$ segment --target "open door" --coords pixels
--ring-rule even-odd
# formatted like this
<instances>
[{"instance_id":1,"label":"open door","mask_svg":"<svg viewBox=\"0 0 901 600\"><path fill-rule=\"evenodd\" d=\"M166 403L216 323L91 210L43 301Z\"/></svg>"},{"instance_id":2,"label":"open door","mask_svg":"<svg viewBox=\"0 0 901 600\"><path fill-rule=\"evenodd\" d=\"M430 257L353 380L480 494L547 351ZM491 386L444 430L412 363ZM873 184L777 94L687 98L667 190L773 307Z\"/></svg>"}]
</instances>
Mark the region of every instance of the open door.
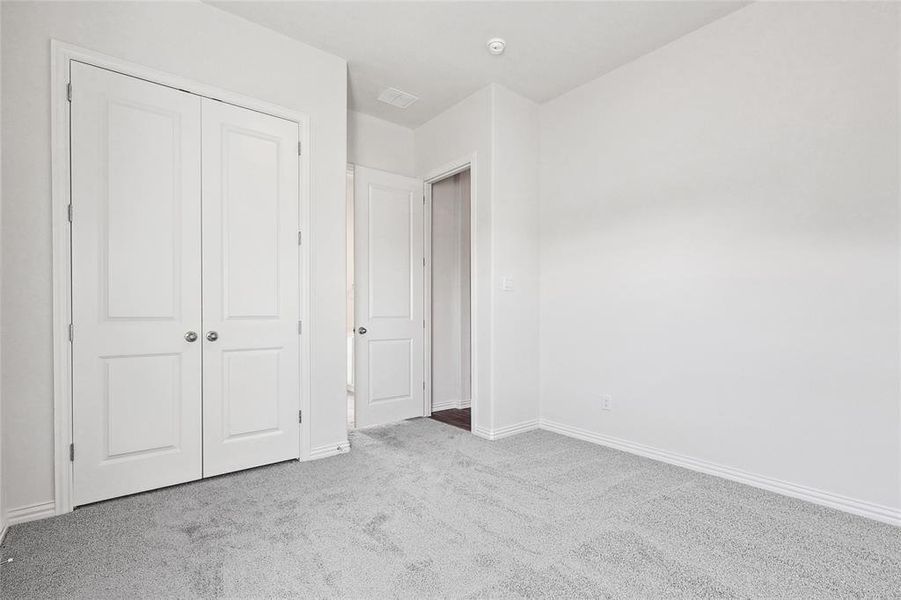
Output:
<instances>
[{"instance_id":1,"label":"open door","mask_svg":"<svg viewBox=\"0 0 901 600\"><path fill-rule=\"evenodd\" d=\"M424 291L423 287L424 233L422 180L356 166L354 175L355 245L355 410L357 427L365 427L424 415Z\"/></svg>"}]
</instances>

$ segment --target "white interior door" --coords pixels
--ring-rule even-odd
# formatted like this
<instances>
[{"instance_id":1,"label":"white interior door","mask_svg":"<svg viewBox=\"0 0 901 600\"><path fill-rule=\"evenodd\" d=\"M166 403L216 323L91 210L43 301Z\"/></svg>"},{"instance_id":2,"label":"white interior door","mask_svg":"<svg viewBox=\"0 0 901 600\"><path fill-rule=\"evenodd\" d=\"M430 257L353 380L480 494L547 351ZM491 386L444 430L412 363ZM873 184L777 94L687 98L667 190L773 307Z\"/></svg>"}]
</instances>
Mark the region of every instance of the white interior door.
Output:
<instances>
[{"instance_id":1,"label":"white interior door","mask_svg":"<svg viewBox=\"0 0 901 600\"><path fill-rule=\"evenodd\" d=\"M298 125L293 122L208 99L203 99L203 474L208 476L299 457L300 350L299 345L300 286Z\"/></svg>"},{"instance_id":2,"label":"white interior door","mask_svg":"<svg viewBox=\"0 0 901 600\"><path fill-rule=\"evenodd\" d=\"M188 331L201 332L201 299L200 97L84 64L71 63L71 183L74 214L72 229L73 385L74 501L77 505L201 478L201 342L185 339Z\"/></svg>"},{"instance_id":3,"label":"white interior door","mask_svg":"<svg viewBox=\"0 0 901 600\"><path fill-rule=\"evenodd\" d=\"M424 373L424 315L423 264L424 248L423 197L421 180L356 166L354 174L355 242L355 415L357 427L376 425L423 415Z\"/></svg>"}]
</instances>

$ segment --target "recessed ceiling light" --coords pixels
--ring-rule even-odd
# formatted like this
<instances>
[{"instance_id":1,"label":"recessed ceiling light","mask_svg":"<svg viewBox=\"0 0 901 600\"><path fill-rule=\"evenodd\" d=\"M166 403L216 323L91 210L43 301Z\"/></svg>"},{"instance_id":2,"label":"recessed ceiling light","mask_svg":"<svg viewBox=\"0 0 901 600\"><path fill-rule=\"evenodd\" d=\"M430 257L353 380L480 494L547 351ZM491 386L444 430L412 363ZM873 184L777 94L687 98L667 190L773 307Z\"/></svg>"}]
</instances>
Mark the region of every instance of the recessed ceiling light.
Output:
<instances>
[{"instance_id":1,"label":"recessed ceiling light","mask_svg":"<svg viewBox=\"0 0 901 600\"><path fill-rule=\"evenodd\" d=\"M380 93L377 100L399 108L406 108L408 107L419 99L417 96L394 88L387 88Z\"/></svg>"},{"instance_id":2,"label":"recessed ceiling light","mask_svg":"<svg viewBox=\"0 0 901 600\"><path fill-rule=\"evenodd\" d=\"M490 54L495 55L500 55L504 53L505 49L506 43L503 39L499 38L491 38L487 43L487 47Z\"/></svg>"}]
</instances>

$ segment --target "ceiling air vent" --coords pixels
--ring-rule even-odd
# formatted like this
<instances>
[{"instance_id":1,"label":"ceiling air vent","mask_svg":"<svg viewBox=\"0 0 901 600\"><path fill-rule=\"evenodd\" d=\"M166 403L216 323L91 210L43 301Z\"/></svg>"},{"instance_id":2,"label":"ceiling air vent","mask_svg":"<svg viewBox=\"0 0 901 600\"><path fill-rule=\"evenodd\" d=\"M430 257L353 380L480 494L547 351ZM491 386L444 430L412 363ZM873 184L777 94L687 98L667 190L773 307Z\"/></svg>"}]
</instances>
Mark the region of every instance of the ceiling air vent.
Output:
<instances>
[{"instance_id":1,"label":"ceiling air vent","mask_svg":"<svg viewBox=\"0 0 901 600\"><path fill-rule=\"evenodd\" d=\"M393 88L387 88L380 93L377 100L399 108L407 108L419 99L418 97L403 91Z\"/></svg>"}]
</instances>

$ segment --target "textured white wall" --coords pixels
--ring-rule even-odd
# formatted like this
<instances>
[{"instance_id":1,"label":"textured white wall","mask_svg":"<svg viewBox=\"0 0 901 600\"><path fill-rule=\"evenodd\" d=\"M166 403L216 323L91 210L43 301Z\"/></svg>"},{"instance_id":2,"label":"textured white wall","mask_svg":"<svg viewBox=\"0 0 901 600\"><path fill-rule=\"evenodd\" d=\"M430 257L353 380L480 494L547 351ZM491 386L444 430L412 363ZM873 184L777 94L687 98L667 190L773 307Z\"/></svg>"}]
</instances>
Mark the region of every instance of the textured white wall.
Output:
<instances>
[{"instance_id":1,"label":"textured white wall","mask_svg":"<svg viewBox=\"0 0 901 600\"><path fill-rule=\"evenodd\" d=\"M4 483L7 509L53 500L53 467L50 146L50 38L57 39L307 113L311 117L312 173L312 302L312 403L313 447L335 444L346 437L344 307L346 123L346 62L202 3L110 2L84 3L32 2L2 2L2 142L3 146L2 207L2 374Z\"/></svg>"},{"instance_id":2,"label":"textured white wall","mask_svg":"<svg viewBox=\"0 0 901 600\"><path fill-rule=\"evenodd\" d=\"M2 541L6 528L5 495L5 491L3 463L3 418L2 385L0 385L0 541ZM0 143L0 298L2 298L2 289L3 285L2 278L2 191L2 143ZM2 16L2 10L0 10L0 115L2 115L2 92L3 88L2 79L2 39L3 35ZM0 341L3 337L2 332L2 302L0 302ZM0 381L2 381L2 344L0 344Z\"/></svg>"},{"instance_id":3,"label":"textured white wall","mask_svg":"<svg viewBox=\"0 0 901 600\"><path fill-rule=\"evenodd\" d=\"M359 165L408 176L415 176L414 135L411 129L368 115L348 110L347 136L348 140L348 162Z\"/></svg>"},{"instance_id":4,"label":"textured white wall","mask_svg":"<svg viewBox=\"0 0 901 600\"><path fill-rule=\"evenodd\" d=\"M541 107L541 400L544 419L883 506L899 508L899 292L898 6L888 3L757 3L736 12ZM597 394L613 394L613 411L601 411Z\"/></svg>"},{"instance_id":5,"label":"textured white wall","mask_svg":"<svg viewBox=\"0 0 901 600\"><path fill-rule=\"evenodd\" d=\"M539 188L537 167L539 155L539 112L536 104L500 86L494 86L493 123L494 135L492 217L492 233L494 288L493 319L494 413L493 428L497 430L537 422L539 414ZM502 278L512 278L512 289L507 291L501 288Z\"/></svg>"}]
</instances>

